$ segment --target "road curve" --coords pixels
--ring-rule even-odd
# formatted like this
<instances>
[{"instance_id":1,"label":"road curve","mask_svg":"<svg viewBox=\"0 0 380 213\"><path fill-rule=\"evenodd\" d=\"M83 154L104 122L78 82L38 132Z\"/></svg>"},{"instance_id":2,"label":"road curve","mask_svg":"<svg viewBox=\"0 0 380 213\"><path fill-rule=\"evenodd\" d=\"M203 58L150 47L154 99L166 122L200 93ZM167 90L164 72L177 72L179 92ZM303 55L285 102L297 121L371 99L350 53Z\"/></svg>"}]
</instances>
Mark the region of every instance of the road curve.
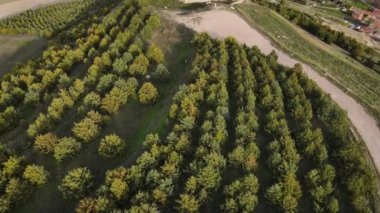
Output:
<instances>
[{"instance_id":1,"label":"road curve","mask_svg":"<svg viewBox=\"0 0 380 213\"><path fill-rule=\"evenodd\" d=\"M16 0L14 1L13 1L6 3L0 5L0 19L4 18L23 12L23 11L33 9L45 4L49 4L54 3L61 0Z\"/></svg>"},{"instance_id":2,"label":"road curve","mask_svg":"<svg viewBox=\"0 0 380 213\"><path fill-rule=\"evenodd\" d=\"M240 42L251 46L256 45L263 53L268 54L274 49L278 56L278 60L280 64L288 66L293 66L297 63L302 64L304 72L308 75L308 77L316 82L323 91L330 94L333 100L342 108L347 111L348 116L354 126L364 141L372 158L378 172L380 172L380 130L374 118L355 100L326 78L322 76L315 70L309 66L291 57L284 52L274 47L268 39L248 24L239 16L231 11L216 9L197 13L183 14L180 12L167 12L176 22L184 24L188 27L198 32L206 32L216 38L222 39L229 36L235 37Z\"/></svg>"}]
</instances>

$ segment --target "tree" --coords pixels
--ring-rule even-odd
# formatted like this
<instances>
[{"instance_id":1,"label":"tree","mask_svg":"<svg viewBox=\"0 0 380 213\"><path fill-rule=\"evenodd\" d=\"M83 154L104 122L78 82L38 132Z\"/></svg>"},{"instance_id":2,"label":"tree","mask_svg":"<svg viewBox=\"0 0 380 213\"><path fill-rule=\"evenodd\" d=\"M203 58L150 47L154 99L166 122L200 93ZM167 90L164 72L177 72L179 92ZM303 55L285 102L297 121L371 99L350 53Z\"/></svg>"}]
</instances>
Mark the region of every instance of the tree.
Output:
<instances>
[{"instance_id":1,"label":"tree","mask_svg":"<svg viewBox=\"0 0 380 213\"><path fill-rule=\"evenodd\" d=\"M147 57L144 54L140 53L135 59L131 65L129 66L129 70L128 70L131 75L144 75L147 73L149 65L149 61Z\"/></svg>"},{"instance_id":2,"label":"tree","mask_svg":"<svg viewBox=\"0 0 380 213\"><path fill-rule=\"evenodd\" d=\"M54 158L59 162L72 158L79 152L82 146L80 142L78 142L75 138L69 137L65 137L61 139L60 139L57 145L55 146L54 151Z\"/></svg>"},{"instance_id":3,"label":"tree","mask_svg":"<svg viewBox=\"0 0 380 213\"><path fill-rule=\"evenodd\" d=\"M157 45L152 44L148 49L147 54L147 56L149 59L157 64L160 64L164 62L164 55L159 47L155 46Z\"/></svg>"},{"instance_id":4,"label":"tree","mask_svg":"<svg viewBox=\"0 0 380 213\"><path fill-rule=\"evenodd\" d=\"M148 104L152 103L156 101L158 97L158 92L157 90L152 83L148 82L147 82L143 84L138 93L139 97L139 99L140 103L147 104Z\"/></svg>"},{"instance_id":5,"label":"tree","mask_svg":"<svg viewBox=\"0 0 380 213\"><path fill-rule=\"evenodd\" d=\"M114 82L116 81L117 77L113 74L105 74L107 75L103 75L99 80L99 82L96 88L98 92L105 92L110 89Z\"/></svg>"},{"instance_id":6,"label":"tree","mask_svg":"<svg viewBox=\"0 0 380 213\"><path fill-rule=\"evenodd\" d=\"M22 166L21 164L24 159L23 157L13 156L12 156L8 158L9 159L1 164L3 164L2 173L7 176L10 177L17 174L17 173L21 172L22 168Z\"/></svg>"},{"instance_id":7,"label":"tree","mask_svg":"<svg viewBox=\"0 0 380 213\"><path fill-rule=\"evenodd\" d=\"M15 202L23 200L28 194L27 185L25 182L21 181L21 179L17 178L11 178L7 184L5 188L5 196L11 201Z\"/></svg>"},{"instance_id":8,"label":"tree","mask_svg":"<svg viewBox=\"0 0 380 213\"><path fill-rule=\"evenodd\" d=\"M158 64L156 69L153 73L152 76L153 78L161 81L165 81L169 79L170 74L167 68L162 64Z\"/></svg>"},{"instance_id":9,"label":"tree","mask_svg":"<svg viewBox=\"0 0 380 213\"><path fill-rule=\"evenodd\" d=\"M84 167L80 167L72 170L68 172L68 173L63 179L61 183L58 187L62 194L65 199L76 198L81 198L86 195L86 194L91 188L93 184L93 176L91 172L88 168Z\"/></svg>"},{"instance_id":10,"label":"tree","mask_svg":"<svg viewBox=\"0 0 380 213\"><path fill-rule=\"evenodd\" d=\"M39 135L35 138L34 146L35 150L45 154L48 154L53 152L56 145L58 141L58 137L55 134L51 133L45 133L47 134Z\"/></svg>"},{"instance_id":11,"label":"tree","mask_svg":"<svg viewBox=\"0 0 380 213\"><path fill-rule=\"evenodd\" d=\"M126 148L126 144L121 138L114 134L113 134L105 136L101 141L99 145L98 151L100 156L107 159L110 159L116 156L121 154L125 149Z\"/></svg>"},{"instance_id":12,"label":"tree","mask_svg":"<svg viewBox=\"0 0 380 213\"><path fill-rule=\"evenodd\" d=\"M128 191L128 186L126 182L121 179L117 178L112 181L110 188L111 193L115 196L117 200L120 200L124 198L124 197Z\"/></svg>"},{"instance_id":13,"label":"tree","mask_svg":"<svg viewBox=\"0 0 380 213\"><path fill-rule=\"evenodd\" d=\"M110 114L115 113L119 111L120 107L128 101L129 94L126 90L126 88L120 88L115 86L103 99L102 101L101 108Z\"/></svg>"},{"instance_id":14,"label":"tree","mask_svg":"<svg viewBox=\"0 0 380 213\"><path fill-rule=\"evenodd\" d=\"M99 125L94 121L93 120L88 118L85 118L79 122L74 124L73 132L76 137L84 141L85 142L89 142L97 137L99 133L100 129Z\"/></svg>"},{"instance_id":15,"label":"tree","mask_svg":"<svg viewBox=\"0 0 380 213\"><path fill-rule=\"evenodd\" d=\"M89 93L84 97L83 102L84 106L88 108L91 107L96 107L100 106L101 102L101 98L100 95L94 92L91 92Z\"/></svg>"},{"instance_id":16,"label":"tree","mask_svg":"<svg viewBox=\"0 0 380 213\"><path fill-rule=\"evenodd\" d=\"M49 172L46 171L42 166L38 166L33 164L34 165L28 165L25 169L23 173L23 178L25 179L32 184L37 186L44 185L48 180L49 176Z\"/></svg>"},{"instance_id":17,"label":"tree","mask_svg":"<svg viewBox=\"0 0 380 213\"><path fill-rule=\"evenodd\" d=\"M124 58L119 58L115 60L113 64L113 70L119 74L123 74L127 71L128 67L126 63L123 59Z\"/></svg>"},{"instance_id":18,"label":"tree","mask_svg":"<svg viewBox=\"0 0 380 213\"><path fill-rule=\"evenodd\" d=\"M187 194L181 194L179 200L177 200L178 206L179 207L177 207L180 212L198 212L200 205L198 201L194 196Z\"/></svg>"}]
</instances>

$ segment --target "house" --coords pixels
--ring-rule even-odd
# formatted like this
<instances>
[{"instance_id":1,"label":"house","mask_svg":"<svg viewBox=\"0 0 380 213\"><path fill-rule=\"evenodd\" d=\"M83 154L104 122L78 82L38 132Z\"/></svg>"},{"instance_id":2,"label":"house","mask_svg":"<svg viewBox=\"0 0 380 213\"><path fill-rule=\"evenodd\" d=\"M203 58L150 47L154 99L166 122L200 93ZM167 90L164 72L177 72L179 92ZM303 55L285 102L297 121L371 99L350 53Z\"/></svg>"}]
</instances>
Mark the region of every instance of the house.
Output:
<instances>
[{"instance_id":1,"label":"house","mask_svg":"<svg viewBox=\"0 0 380 213\"><path fill-rule=\"evenodd\" d=\"M368 18L371 19L375 19L376 17L375 18L375 13L370 11L364 10L358 8L353 6L353 7L350 8L350 10L352 13L352 17L353 19L361 21ZM379 14L380 16L380 12L379 10Z\"/></svg>"}]
</instances>

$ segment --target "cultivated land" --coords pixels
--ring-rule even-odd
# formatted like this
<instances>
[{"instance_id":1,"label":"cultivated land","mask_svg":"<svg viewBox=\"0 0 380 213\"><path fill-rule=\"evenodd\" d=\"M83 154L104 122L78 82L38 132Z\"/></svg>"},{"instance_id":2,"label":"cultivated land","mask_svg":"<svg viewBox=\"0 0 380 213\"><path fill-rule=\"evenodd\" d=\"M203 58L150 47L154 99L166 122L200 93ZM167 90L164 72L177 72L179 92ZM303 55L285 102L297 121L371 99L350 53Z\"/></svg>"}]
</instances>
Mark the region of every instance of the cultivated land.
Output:
<instances>
[{"instance_id":1,"label":"cultivated land","mask_svg":"<svg viewBox=\"0 0 380 213\"><path fill-rule=\"evenodd\" d=\"M372 136L378 137L376 123L359 104L309 66L302 64L304 71L298 65L292 68L298 61L273 46L269 40L235 13L227 10L205 10L193 13L193 9L203 5L183 5L173 0L132 0L123 1L94 0L98 6L83 10L81 18L72 21L64 17L56 17L56 22L50 24L48 19L41 20L41 15L18 16L7 24L7 33L11 34L17 32L12 23L25 22L25 33L35 33L31 27L38 23L41 31L51 30L46 48L26 63L21 63L0 80L0 212L183 212L311 212L315 211L342 212L363 212L379 210L378 178L364 148L353 135L347 115L333 100L346 109L355 126L369 125L365 130L358 128L369 147L374 145ZM57 15L51 7L47 7L47 14L54 19ZM181 12L156 7L183 8ZM270 54L274 49L278 55Z\"/></svg>"},{"instance_id":2,"label":"cultivated land","mask_svg":"<svg viewBox=\"0 0 380 213\"><path fill-rule=\"evenodd\" d=\"M259 33L260 32L252 28L239 16L229 11L223 10L211 10L204 12L181 15L181 12L172 13L173 19L193 29L198 32L206 32L217 38L225 38L229 36L235 37L239 42L247 44L249 46L257 46L263 53L268 54L275 49L278 56L278 61L282 64L288 66L293 66L297 63L302 63L303 69L307 73L308 77L315 81L324 91L331 95L332 99L338 103L340 107L346 110L349 118L365 142L378 171L380 171L380 145L379 141L380 135L380 130L375 119L356 101L341 89L333 84L324 76L309 66L299 61L292 58L282 51L274 47L269 40ZM264 8L256 9L246 6L238 6L244 11L257 11ZM296 39L288 39L294 41L306 49L307 44ZM261 24L258 26L266 26L270 27L270 25ZM262 16L256 16L258 20ZM319 57L315 55L315 60ZM265 10L263 13L270 12ZM343 72L348 70L339 70ZM294 54L298 54L295 50Z\"/></svg>"},{"instance_id":3,"label":"cultivated land","mask_svg":"<svg viewBox=\"0 0 380 213\"><path fill-rule=\"evenodd\" d=\"M297 27L293 25L276 13L268 9L255 4L247 4L238 7L244 18L251 24L267 34L277 45L300 60L314 67L318 71L324 74L329 78L336 82L356 98L375 115L376 119L380 120L380 75L355 61L338 49L332 46L326 44Z\"/></svg>"}]
</instances>

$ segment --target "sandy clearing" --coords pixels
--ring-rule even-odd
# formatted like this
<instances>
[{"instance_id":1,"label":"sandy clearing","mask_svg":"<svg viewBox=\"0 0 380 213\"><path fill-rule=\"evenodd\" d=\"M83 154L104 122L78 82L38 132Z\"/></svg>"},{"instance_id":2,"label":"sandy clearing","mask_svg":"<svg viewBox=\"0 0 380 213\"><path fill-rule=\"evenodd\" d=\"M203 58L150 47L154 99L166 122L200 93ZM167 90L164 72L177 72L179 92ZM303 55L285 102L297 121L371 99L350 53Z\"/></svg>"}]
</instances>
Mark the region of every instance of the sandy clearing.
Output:
<instances>
[{"instance_id":1,"label":"sandy clearing","mask_svg":"<svg viewBox=\"0 0 380 213\"><path fill-rule=\"evenodd\" d=\"M45 4L49 4L54 3L59 1L61 0L15 0L17 1L13 1L6 3L0 5L0 19L17 14L22 12L26 10L33 9Z\"/></svg>"},{"instance_id":2,"label":"sandy clearing","mask_svg":"<svg viewBox=\"0 0 380 213\"><path fill-rule=\"evenodd\" d=\"M282 51L276 48L271 44L270 40L248 25L241 17L234 13L226 10L216 9L197 13L183 14L180 12L168 12L168 15L178 22L184 24L188 27L198 32L207 32L213 37L222 39L228 36L234 36L239 42L244 43L250 46L256 45L263 53L268 54L273 50L275 50L278 56L279 63L288 66L293 66L297 63L301 63L304 71L310 79L314 80L325 92L329 93L334 101L342 108L346 110L349 118L366 144L378 172L380 172L380 130L375 120L361 105L339 88L332 83L326 78L320 75L319 73L309 66L294 59Z\"/></svg>"}]
</instances>

